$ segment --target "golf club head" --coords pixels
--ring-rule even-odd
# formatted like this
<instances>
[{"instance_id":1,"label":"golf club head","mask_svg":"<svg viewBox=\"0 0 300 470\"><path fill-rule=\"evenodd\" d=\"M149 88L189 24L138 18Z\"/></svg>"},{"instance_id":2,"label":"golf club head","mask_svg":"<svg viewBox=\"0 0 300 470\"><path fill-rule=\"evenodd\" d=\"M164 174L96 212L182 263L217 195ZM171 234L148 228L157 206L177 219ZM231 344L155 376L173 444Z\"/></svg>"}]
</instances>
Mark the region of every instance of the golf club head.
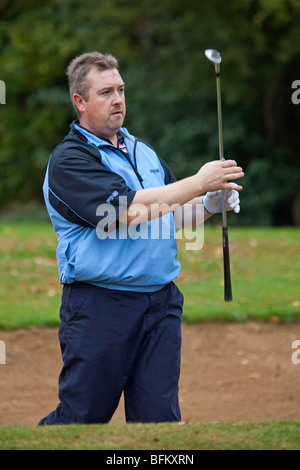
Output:
<instances>
[{"instance_id":1,"label":"golf club head","mask_svg":"<svg viewBox=\"0 0 300 470\"><path fill-rule=\"evenodd\" d=\"M206 50L205 51L205 55L209 60L215 64L220 64L222 59L221 56L220 52L216 50L212 49L208 49Z\"/></svg>"}]
</instances>

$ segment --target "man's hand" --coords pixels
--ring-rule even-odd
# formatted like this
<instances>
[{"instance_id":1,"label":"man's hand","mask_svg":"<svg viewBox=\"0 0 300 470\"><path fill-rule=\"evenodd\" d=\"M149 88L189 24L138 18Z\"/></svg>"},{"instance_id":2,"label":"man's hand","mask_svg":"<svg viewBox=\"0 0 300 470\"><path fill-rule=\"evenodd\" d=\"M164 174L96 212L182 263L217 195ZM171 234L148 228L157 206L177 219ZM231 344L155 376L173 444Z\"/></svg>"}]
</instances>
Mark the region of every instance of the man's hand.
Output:
<instances>
[{"instance_id":1,"label":"man's hand","mask_svg":"<svg viewBox=\"0 0 300 470\"><path fill-rule=\"evenodd\" d=\"M128 224L136 224L159 217L173 211L177 208L205 193L221 190L230 190L235 189L236 192L242 190L242 186L237 185L229 182L243 177L244 173L234 160L217 160L207 163L201 167L197 174L167 185L158 187L141 189L137 191L130 206L119 218L120 222Z\"/></svg>"},{"instance_id":2,"label":"man's hand","mask_svg":"<svg viewBox=\"0 0 300 470\"><path fill-rule=\"evenodd\" d=\"M242 186L238 185L234 185L234 183L229 183L230 180L235 180L243 177L244 173L241 167L237 166L237 163L233 160L217 160L215 161L209 162L202 166L198 172L195 176L201 185L202 193L212 191L223 189L234 189L238 191L243 190Z\"/></svg>"},{"instance_id":3,"label":"man's hand","mask_svg":"<svg viewBox=\"0 0 300 470\"><path fill-rule=\"evenodd\" d=\"M206 211L212 214L218 213L222 212L222 191L215 191L213 192L207 192L203 198L202 202ZM224 190L224 196L225 210L228 211L232 210L236 213L240 213L240 202L239 195L238 191L234 190ZM232 185L237 186L235 183L229 183Z\"/></svg>"}]
</instances>

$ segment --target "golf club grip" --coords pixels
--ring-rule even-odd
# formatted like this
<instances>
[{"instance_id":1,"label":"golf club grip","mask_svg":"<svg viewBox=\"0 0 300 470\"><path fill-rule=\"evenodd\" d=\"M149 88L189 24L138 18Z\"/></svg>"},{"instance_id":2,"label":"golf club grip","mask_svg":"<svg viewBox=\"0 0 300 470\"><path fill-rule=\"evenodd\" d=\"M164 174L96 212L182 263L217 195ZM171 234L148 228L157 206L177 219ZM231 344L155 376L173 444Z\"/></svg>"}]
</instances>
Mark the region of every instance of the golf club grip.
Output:
<instances>
[{"instance_id":1,"label":"golf club grip","mask_svg":"<svg viewBox=\"0 0 300 470\"><path fill-rule=\"evenodd\" d=\"M223 253L224 275L224 297L225 301L232 301L232 296L231 277L230 268L229 247L228 230L227 226L222 228L223 242Z\"/></svg>"}]
</instances>

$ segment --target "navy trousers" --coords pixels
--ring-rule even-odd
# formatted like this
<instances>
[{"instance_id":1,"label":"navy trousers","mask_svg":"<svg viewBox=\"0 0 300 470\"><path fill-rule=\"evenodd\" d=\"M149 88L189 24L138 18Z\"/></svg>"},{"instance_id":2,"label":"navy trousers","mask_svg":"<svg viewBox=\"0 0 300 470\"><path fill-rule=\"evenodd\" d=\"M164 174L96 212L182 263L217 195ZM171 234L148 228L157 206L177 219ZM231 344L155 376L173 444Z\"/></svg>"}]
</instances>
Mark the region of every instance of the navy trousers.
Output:
<instances>
[{"instance_id":1,"label":"navy trousers","mask_svg":"<svg viewBox=\"0 0 300 470\"><path fill-rule=\"evenodd\" d=\"M180 371L181 327L183 296L175 284L171 283L155 293L129 292L105 289L83 283L75 283L64 286L60 311L61 323L59 334L63 362L63 366L59 379L59 396L60 402L56 409L40 421L39 424L100 423L109 422L118 405L122 393L124 391L126 422L168 422L181 420L178 396L178 386Z\"/></svg>"}]
</instances>

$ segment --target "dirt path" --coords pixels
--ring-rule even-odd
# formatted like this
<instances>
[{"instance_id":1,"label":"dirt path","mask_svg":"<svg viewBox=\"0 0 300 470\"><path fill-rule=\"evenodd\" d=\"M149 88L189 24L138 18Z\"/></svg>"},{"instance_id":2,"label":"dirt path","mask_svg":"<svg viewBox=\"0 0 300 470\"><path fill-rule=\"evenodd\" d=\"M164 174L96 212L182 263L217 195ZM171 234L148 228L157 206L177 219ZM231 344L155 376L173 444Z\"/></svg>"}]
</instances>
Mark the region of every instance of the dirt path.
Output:
<instances>
[{"instance_id":1,"label":"dirt path","mask_svg":"<svg viewBox=\"0 0 300 470\"><path fill-rule=\"evenodd\" d=\"M300 338L300 324L282 325L271 323L246 322L221 324L215 323L192 325L183 323L182 370L180 384L180 396L182 420L189 422L212 422L216 421L231 422L243 421L300 419L300 366L292 363L291 356L294 351L291 346L293 341ZM0 365L0 425L13 425L18 424L35 426L40 419L57 406L57 381L61 366L60 352L56 329L44 328L8 332L0 331L0 339L6 343L6 365ZM112 422L125 423L122 400Z\"/></svg>"}]
</instances>

